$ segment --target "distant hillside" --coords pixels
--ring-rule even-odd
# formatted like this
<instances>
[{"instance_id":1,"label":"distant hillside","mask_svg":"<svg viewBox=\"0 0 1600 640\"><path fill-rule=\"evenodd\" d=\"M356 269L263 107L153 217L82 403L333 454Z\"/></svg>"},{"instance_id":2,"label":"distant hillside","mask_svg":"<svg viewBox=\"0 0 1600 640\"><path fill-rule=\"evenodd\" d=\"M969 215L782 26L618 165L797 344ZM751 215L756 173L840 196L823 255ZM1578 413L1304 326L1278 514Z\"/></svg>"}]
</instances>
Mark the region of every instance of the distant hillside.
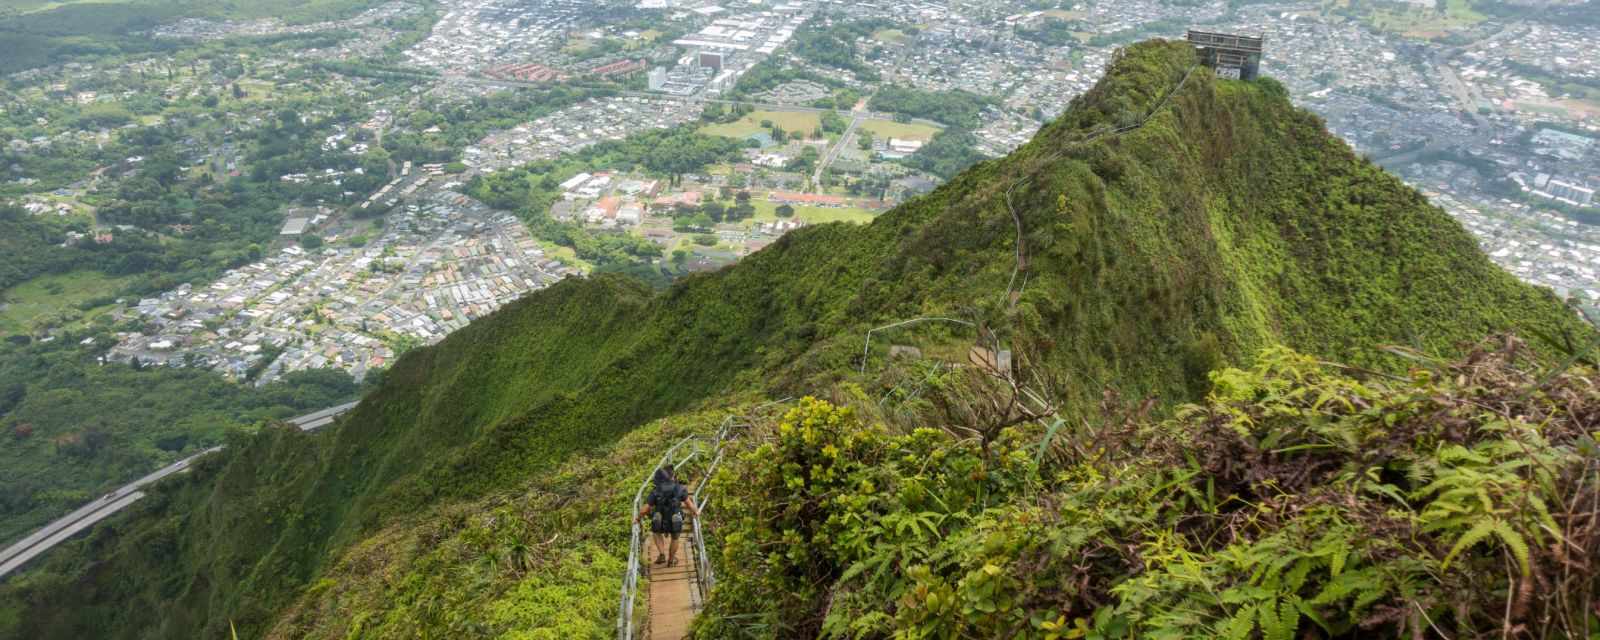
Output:
<instances>
[{"instance_id":1,"label":"distant hillside","mask_svg":"<svg viewBox=\"0 0 1600 640\"><path fill-rule=\"evenodd\" d=\"M1323 358L1386 371L1405 366L1375 349L1389 343L1452 356L1494 331L1584 336L1576 318L1547 292L1523 285L1490 263L1464 229L1416 193L1330 136L1316 117L1292 107L1277 83L1219 81L1195 65L1188 45L1156 41L1133 46L1117 57L1103 80L1017 153L970 169L934 192L859 227L837 224L803 228L728 269L687 278L663 293L616 276L559 282L400 360L380 387L339 426L316 436L278 429L244 442L160 487L127 516L56 552L42 568L0 588L0 637L225 638L231 621L246 638L274 629L283 637L488 637L538 627L537 618L484 615L492 601L510 607L616 591L615 572L583 570L616 560L564 554L619 546L624 516L584 500L617 500L616 481L536 508L512 498L571 485L570 470L587 456L630 455L618 439L651 422L703 425L686 415L753 399L831 392L891 397L914 375L952 371L976 341L1005 347L1073 424L1148 397L1158 417L1212 389L1208 373L1222 365L1250 366L1265 348L1282 345ZM862 363L863 338L870 328L921 315L961 319L881 332ZM560 636L605 632L609 608L596 624L562 618ZM496 508L527 523L488 535L482 523ZM886 358L889 344L917 346L926 359L901 365ZM1095 137L1093 131L1142 124L1123 135ZM910 416L929 416L931 409L907 399ZM568 528L588 546L564 547ZM516 554L515 571L492 562Z\"/></svg>"},{"instance_id":2,"label":"distant hillside","mask_svg":"<svg viewBox=\"0 0 1600 640\"><path fill-rule=\"evenodd\" d=\"M241 20L276 18L291 24L304 24L350 17L368 8L382 4L382 0L70 0L64 1L0 0L0 49L8 53L0 59L0 75L41 66L105 55L150 53L180 49L183 43L172 40L159 40L139 34L184 17Z\"/></svg>"}]
</instances>

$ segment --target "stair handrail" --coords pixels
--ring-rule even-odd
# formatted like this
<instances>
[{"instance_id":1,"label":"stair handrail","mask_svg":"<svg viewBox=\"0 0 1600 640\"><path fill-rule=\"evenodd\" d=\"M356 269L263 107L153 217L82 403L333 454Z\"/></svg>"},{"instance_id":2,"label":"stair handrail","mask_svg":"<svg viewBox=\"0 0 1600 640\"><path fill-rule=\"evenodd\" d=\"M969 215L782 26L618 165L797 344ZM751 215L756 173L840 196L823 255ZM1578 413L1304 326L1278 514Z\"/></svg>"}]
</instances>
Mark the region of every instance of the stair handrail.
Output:
<instances>
[{"instance_id":1,"label":"stair handrail","mask_svg":"<svg viewBox=\"0 0 1600 640\"><path fill-rule=\"evenodd\" d=\"M620 607L617 627L619 640L632 640L634 633L632 621L637 593L640 563L639 558L643 540L641 523L638 519L630 517L630 541L629 554L620 596ZM694 436L687 436L676 443L665 452L638 489L632 507L632 514L638 514L641 510L646 490L652 483L654 470L665 466L674 459L674 455L682 447L699 442L701 438ZM692 451L672 465L674 469L679 468L698 455L699 451Z\"/></svg>"},{"instance_id":2,"label":"stair handrail","mask_svg":"<svg viewBox=\"0 0 1600 640\"><path fill-rule=\"evenodd\" d=\"M713 437L695 435L685 436L666 451L642 483L635 496L632 514L639 514L647 490L652 484L653 472L674 460L673 469L677 470L702 453L713 456L706 472L697 481L690 494L700 514L704 514L710 498L706 492L710 481L723 459L726 443L731 439L734 428L749 424L737 422L735 415L728 415ZM617 626L619 640L634 640L634 601L637 597L640 571L640 554L643 549L643 533L641 523L630 515L630 546L623 584L620 590L620 608ZM702 517L695 517L691 524L696 555L695 563L696 579L691 581L702 604L709 595L714 579L712 566L706 550L704 530L701 525ZM759 404L754 410L760 410L772 405L787 402L790 397ZM680 459L674 457L680 449L688 444L693 450Z\"/></svg>"},{"instance_id":3,"label":"stair handrail","mask_svg":"<svg viewBox=\"0 0 1600 640\"><path fill-rule=\"evenodd\" d=\"M709 507L710 498L704 494L709 482L723 458L724 446L730 430L734 425L733 417L729 416L724 422L716 437L714 448L715 455L705 474L700 478L692 497L699 513L693 520L692 526L695 549L696 577L697 587L702 603L708 597L714 582L714 574L705 545L705 536L702 527L703 515Z\"/></svg>"}]
</instances>

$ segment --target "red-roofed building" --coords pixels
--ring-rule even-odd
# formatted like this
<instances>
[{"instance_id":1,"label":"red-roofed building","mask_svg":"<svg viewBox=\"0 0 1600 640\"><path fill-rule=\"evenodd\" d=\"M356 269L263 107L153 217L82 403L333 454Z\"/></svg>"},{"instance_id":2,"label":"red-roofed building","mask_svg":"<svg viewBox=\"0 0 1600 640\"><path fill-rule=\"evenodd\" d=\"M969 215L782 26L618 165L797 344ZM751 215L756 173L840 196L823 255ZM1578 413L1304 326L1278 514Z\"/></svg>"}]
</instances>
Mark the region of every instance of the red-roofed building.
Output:
<instances>
[{"instance_id":1,"label":"red-roofed building","mask_svg":"<svg viewBox=\"0 0 1600 640\"><path fill-rule=\"evenodd\" d=\"M647 65L643 60L638 60L626 59L597 67L591 70L591 73L600 76L624 75L638 72L644 70Z\"/></svg>"},{"instance_id":2,"label":"red-roofed building","mask_svg":"<svg viewBox=\"0 0 1600 640\"><path fill-rule=\"evenodd\" d=\"M492 77L514 79L525 81L539 82L565 79L566 75L555 69L534 63L508 64L487 69L486 73Z\"/></svg>"},{"instance_id":3,"label":"red-roofed building","mask_svg":"<svg viewBox=\"0 0 1600 640\"><path fill-rule=\"evenodd\" d=\"M702 194L697 191L691 191L679 193L669 194L656 198L652 203L653 206L662 207L670 207L678 204L682 204L690 206L699 206L702 199Z\"/></svg>"},{"instance_id":4,"label":"red-roofed building","mask_svg":"<svg viewBox=\"0 0 1600 640\"><path fill-rule=\"evenodd\" d=\"M621 205L621 199L615 196L607 196L599 199L595 206L604 212L605 217L609 219L614 219Z\"/></svg>"}]
</instances>

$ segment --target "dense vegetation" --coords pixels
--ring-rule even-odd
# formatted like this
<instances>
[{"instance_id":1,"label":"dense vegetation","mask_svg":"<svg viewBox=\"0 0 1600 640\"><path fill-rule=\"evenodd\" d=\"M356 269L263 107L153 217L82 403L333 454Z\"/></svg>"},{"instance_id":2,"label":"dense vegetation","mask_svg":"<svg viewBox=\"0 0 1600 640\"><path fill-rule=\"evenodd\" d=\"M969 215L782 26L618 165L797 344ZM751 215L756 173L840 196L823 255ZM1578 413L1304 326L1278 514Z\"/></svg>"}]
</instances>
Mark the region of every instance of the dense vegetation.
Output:
<instances>
[{"instance_id":1,"label":"dense vegetation","mask_svg":"<svg viewBox=\"0 0 1600 640\"><path fill-rule=\"evenodd\" d=\"M587 99L615 95L615 90L564 86L539 89L522 89L500 92L490 96L478 96L465 100L425 103L423 107L405 114L405 123L412 131L397 133L384 139L384 147L394 159L420 162L446 162L459 160L461 149L476 143L491 131L510 129Z\"/></svg>"},{"instance_id":2,"label":"dense vegetation","mask_svg":"<svg viewBox=\"0 0 1600 640\"><path fill-rule=\"evenodd\" d=\"M1503 61L1507 68L1522 77L1546 86L1553 95L1569 94L1590 99L1600 99L1600 80L1570 75L1565 75L1548 68L1510 59Z\"/></svg>"},{"instance_id":3,"label":"dense vegetation","mask_svg":"<svg viewBox=\"0 0 1600 640\"><path fill-rule=\"evenodd\" d=\"M1034 24L1018 27L1015 32L1018 37L1044 45L1059 47L1078 43L1074 31L1090 31L1086 26L1076 21L1071 21L1050 17L1046 18Z\"/></svg>"},{"instance_id":4,"label":"dense vegetation","mask_svg":"<svg viewBox=\"0 0 1600 640\"><path fill-rule=\"evenodd\" d=\"M893 22L885 20L846 20L836 17L827 17L814 20L796 31L794 44L790 47L795 56L814 64L849 71L860 81L877 81L878 72L863 60L856 50L856 43L868 40L876 31L895 26Z\"/></svg>"},{"instance_id":5,"label":"dense vegetation","mask_svg":"<svg viewBox=\"0 0 1600 640\"><path fill-rule=\"evenodd\" d=\"M1595 442L1600 406L1593 369L1545 372L1529 367L1523 347L1508 340L1454 362L1418 359L1407 377L1360 373L1285 350L1269 350L1250 370L1224 369L1213 374L1215 389L1204 404L1181 407L1173 418L1154 422L1138 411L1074 425L1056 421L1043 436L1033 428L1003 429L992 442L955 427L963 418L942 413L956 372L937 372L912 419L868 397L846 408L807 397L778 424L742 441L752 449L714 481L722 578L695 637L1265 638L1448 637L1537 637L1599 625L1600 568L1588 559L1600 550L1600 529L1586 512L1600 506L1600 445Z\"/></svg>"},{"instance_id":6,"label":"dense vegetation","mask_svg":"<svg viewBox=\"0 0 1600 640\"><path fill-rule=\"evenodd\" d=\"M0 207L0 249L7 258L0 265L0 304L9 299L8 288L39 276L87 269L113 276L154 273L151 277L129 283L125 291L130 295L159 291L183 282L214 274L225 268L260 255L260 247L246 238L228 242L206 243L199 237L166 242L156 234L138 229L113 231L114 241L104 244L98 243L88 236L89 226L82 221L61 222L39 218L15 208ZM74 232L84 236L79 241L68 243L68 234ZM248 224L250 218L234 217L229 224ZM268 221L257 221L263 227L277 228Z\"/></svg>"},{"instance_id":7,"label":"dense vegetation","mask_svg":"<svg viewBox=\"0 0 1600 640\"><path fill-rule=\"evenodd\" d=\"M0 254L7 258L0 262L0 294L12 286L43 274L70 271L84 257L82 253L60 247L66 237L62 228L31 216L19 208L0 206Z\"/></svg>"},{"instance_id":8,"label":"dense vegetation","mask_svg":"<svg viewBox=\"0 0 1600 640\"><path fill-rule=\"evenodd\" d=\"M1395 486L1400 501L1420 507L1447 499L1405 477L1402 468L1438 460L1436 480L1478 457L1500 484L1485 507L1533 547L1532 512L1499 513L1535 477L1526 465L1503 471L1504 447L1523 441L1564 474L1577 436L1527 430L1511 419L1500 433L1469 425L1427 433L1472 455L1447 458L1443 448L1365 447L1331 439L1337 423L1399 429L1432 424L1409 386L1356 388L1277 345L1374 372L1376 380L1407 368L1378 345L1405 344L1418 353L1456 354L1499 330L1586 342L1591 335L1551 294L1518 283L1478 251L1469 233L1398 181L1330 137L1315 116L1292 108L1277 83L1222 81L1196 72L1174 93L1195 59L1182 42L1138 44L1116 59L1096 88L1010 157L978 164L922 198L856 226L813 224L722 271L685 277L662 293L620 276L568 279L401 358L383 382L337 428L316 436L269 429L158 488L123 517L55 553L40 568L0 587L0 635L39 637L551 637L595 632L586 619L616 612L602 600L614 588L625 514L615 512L622 473L594 470L599 455L638 465L630 448L661 440L665 431L617 443L641 424L702 428L721 409L753 398L829 393L897 431L843 428L854 423L827 405L803 403L796 428L836 418L838 444L778 439L737 473L751 474L741 492L750 509L772 507L771 481L786 482L794 506L860 514L865 521L798 518L799 528L726 521L724 571L750 571L713 596L712 609L817 630L826 606L810 598L843 581L837 601L874 638L893 626L984 637L1050 611L1061 638L1097 606L1110 609L1084 626L1182 629L1204 637L1218 610L1242 625L1271 617L1269 636L1314 622L1279 605L1300 596L1331 629L1413 587L1431 617L1454 587L1399 573L1392 587L1359 587L1379 598L1356 606L1344 593L1313 603L1332 571L1331 554L1299 526L1386 523L1355 510L1264 511L1283 495L1334 506L1337 489ZM1452 373L1410 378L1428 392L1472 394L1478 385L1513 398L1527 388L1524 376L1500 388ZM1477 581L1511 544L1464 544L1448 569ZM1352 547L1340 575L1369 576L1387 537L1344 535ZM1097 528L1150 545L1136 550L1094 547L1093 538L1041 539L1039 521L1093 537ZM1018 380L966 365L973 343L1010 350ZM842 486L837 500L813 500L809 472L764 461L842 464L826 486ZM963 318L979 327L932 323L878 333L863 359L867 329L918 315ZM927 569L905 574L883 560L850 572L866 547L904 554ZM1575 405L1529 396L1513 405L1531 425ZM1167 438L1082 440L1124 423L1102 417L1132 414L1129 431L1171 433ZM1249 583L1260 556L1314 559ZM1241 587L1227 602L1192 602L1195 582ZM544 173L479 185L515 199ZM1041 561L1053 577L1030 592L1014 576ZM1090 132L1133 120L1143 129L1086 144ZM764 567L815 570L819 581L777 595L800 578ZM1377 475L1329 481L1370 455ZM1050 475L1039 475L1037 444L1051 428ZM1527 554L1532 575L1549 575L1546 547ZM915 547L917 537L950 535L973 543ZM832 485L880 472L899 484ZM1322 403L1287 381L1341 392ZM924 355L885 358L890 345L917 345ZM1177 410L1214 392L1210 413ZM538 614L570 602L572 615L546 622ZM1309 462L1303 477L1276 466L1281 459ZM925 452L926 479L900 458ZM1158 532L1224 532L1196 542ZM947 518L923 517L924 507L943 499ZM1206 606L1194 620L1153 616ZM1583 388L1581 380L1562 377L1546 390ZM1144 477L1148 465L1167 461L1162 481ZM1115 581L1133 557L1143 574ZM906 593L891 594L892 578L908 577ZM1410 412L1363 414L1381 403ZM1093 553L1064 563L1051 552ZM1481 624L1481 618L1453 616L1446 623Z\"/></svg>"},{"instance_id":9,"label":"dense vegetation","mask_svg":"<svg viewBox=\"0 0 1600 640\"><path fill-rule=\"evenodd\" d=\"M0 17L0 49L8 52L0 61L0 73L7 74L39 66L93 56L169 51L180 47L177 43L136 36L136 32L150 29L181 14L175 6L154 4L139 6L129 3L96 3L92 4L68 4L40 12Z\"/></svg>"},{"instance_id":10,"label":"dense vegetation","mask_svg":"<svg viewBox=\"0 0 1600 640\"><path fill-rule=\"evenodd\" d=\"M868 105L874 111L890 112L914 118L923 118L942 123L948 126L969 129L979 127L981 111L992 103L991 99L959 89L945 92L933 92L897 85L887 85L880 88Z\"/></svg>"},{"instance_id":11,"label":"dense vegetation","mask_svg":"<svg viewBox=\"0 0 1600 640\"><path fill-rule=\"evenodd\" d=\"M70 336L47 343L0 343L0 467L7 471L0 487L0 540L12 540L114 487L182 457L221 443L229 432L253 429L264 421L285 418L328 407L355 397L356 385L341 371L305 371L262 387L242 388L213 373L198 369L96 364L96 359L111 343L111 335L104 332ZM84 337L92 337L97 345L78 346Z\"/></svg>"},{"instance_id":12,"label":"dense vegetation","mask_svg":"<svg viewBox=\"0 0 1600 640\"><path fill-rule=\"evenodd\" d=\"M1474 0L1469 3L1472 11L1499 19L1538 22L1555 25L1568 26L1600 25L1600 15L1593 11L1589 3L1583 2L1565 3L1531 4L1506 0Z\"/></svg>"},{"instance_id":13,"label":"dense vegetation","mask_svg":"<svg viewBox=\"0 0 1600 640\"><path fill-rule=\"evenodd\" d=\"M929 142L912 154L901 160L902 164L948 179L975 164L986 158L976 147L979 139L969 131L953 127L941 130L935 134Z\"/></svg>"},{"instance_id":14,"label":"dense vegetation","mask_svg":"<svg viewBox=\"0 0 1600 640\"><path fill-rule=\"evenodd\" d=\"M192 173L188 158L178 152L183 133L179 126L143 127L122 135L116 150L140 159L139 163L119 162L116 166L128 176L102 196L106 200L97 213L100 222L131 227L114 231L112 243L101 245L85 240L75 252L89 259L69 263L61 260L59 248L34 245L18 253L59 252L55 268L90 268L112 275L155 273L133 285L130 293L146 293L169 289L181 283L214 277L223 270L259 259L283 222L282 205L299 201L332 203L349 202L355 197L346 193L365 193L386 181L387 165L380 160L321 149L321 135L335 123L355 117L342 111L320 119L304 119L292 110L282 110L274 121L251 135L256 144L246 158L247 175L221 183L209 173ZM290 183L279 180L280 175L310 170L364 170L364 174L348 173L340 186L328 182ZM88 231L87 225L79 221L77 231Z\"/></svg>"},{"instance_id":15,"label":"dense vegetation","mask_svg":"<svg viewBox=\"0 0 1600 640\"><path fill-rule=\"evenodd\" d=\"M673 129L653 130L633 135L621 140L608 140L589 146L578 152L555 159L533 162L520 167L478 177L468 188L471 195L494 207L517 211L525 210L546 211L558 195L561 182L579 173L606 170L627 171L637 169L674 181L680 176L702 170L709 165L734 159L743 145L742 141L696 133L692 127L678 127Z\"/></svg>"},{"instance_id":16,"label":"dense vegetation","mask_svg":"<svg viewBox=\"0 0 1600 640\"><path fill-rule=\"evenodd\" d=\"M278 18L290 23L305 23L347 17L381 3L377 0L256 0L249 2L219 2L215 0L123 0L114 2L65 2L58 6L48 5L41 10L9 14L0 7L0 49L8 53L0 59L0 75L49 64L113 55L174 51L185 47L184 43L147 37L142 33L176 18L189 16L232 19Z\"/></svg>"},{"instance_id":17,"label":"dense vegetation","mask_svg":"<svg viewBox=\"0 0 1600 640\"><path fill-rule=\"evenodd\" d=\"M768 57L754 65L745 73L741 75L733 90L733 95L741 97L767 90L787 82L798 80L806 80L833 87L842 86L839 81L808 70L786 66L780 58Z\"/></svg>"},{"instance_id":18,"label":"dense vegetation","mask_svg":"<svg viewBox=\"0 0 1600 640\"><path fill-rule=\"evenodd\" d=\"M602 638L614 633L619 579L625 564L628 536L626 514L643 470L653 464L663 450L686 435L709 435L723 416L721 411L678 415L637 428L612 445L593 452L576 452L551 473L531 475L503 494L454 507L449 518L397 523L367 537L311 587L316 597L302 598L264 637L273 639L342 638L362 634L373 637L417 637L441 629L477 628L476 635L518 638ZM365 579L369 568L380 563L415 579L389 583ZM701 469L683 469L689 477L700 477Z\"/></svg>"}]
</instances>

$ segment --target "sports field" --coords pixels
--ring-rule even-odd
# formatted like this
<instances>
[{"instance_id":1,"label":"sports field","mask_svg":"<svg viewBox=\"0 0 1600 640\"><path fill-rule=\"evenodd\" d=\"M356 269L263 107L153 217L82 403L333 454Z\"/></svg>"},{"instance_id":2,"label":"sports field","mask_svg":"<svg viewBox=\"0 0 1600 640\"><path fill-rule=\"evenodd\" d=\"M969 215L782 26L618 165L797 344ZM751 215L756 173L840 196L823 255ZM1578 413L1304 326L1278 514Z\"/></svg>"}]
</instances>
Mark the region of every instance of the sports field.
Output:
<instances>
[{"instance_id":1,"label":"sports field","mask_svg":"<svg viewBox=\"0 0 1600 640\"><path fill-rule=\"evenodd\" d=\"M877 214L868 210L854 207L842 208L807 206L794 206L795 212L794 217L811 224L818 224L830 222L848 222L858 224L865 224L871 222ZM751 204L756 208L756 214L751 220L755 222L770 222L778 219L775 211L778 204L762 199L752 199Z\"/></svg>"},{"instance_id":2,"label":"sports field","mask_svg":"<svg viewBox=\"0 0 1600 640\"><path fill-rule=\"evenodd\" d=\"M888 120L864 120L858 128L871 132L873 136L880 139L893 138L928 141L940 130L930 125L911 123L901 123Z\"/></svg>"},{"instance_id":3,"label":"sports field","mask_svg":"<svg viewBox=\"0 0 1600 640\"><path fill-rule=\"evenodd\" d=\"M814 112L754 111L731 123L708 125L699 129L701 133L741 139L765 130L761 125L761 121L770 121L773 125L781 128L787 132L796 132L808 137L813 130L820 126L820 116Z\"/></svg>"}]
</instances>

